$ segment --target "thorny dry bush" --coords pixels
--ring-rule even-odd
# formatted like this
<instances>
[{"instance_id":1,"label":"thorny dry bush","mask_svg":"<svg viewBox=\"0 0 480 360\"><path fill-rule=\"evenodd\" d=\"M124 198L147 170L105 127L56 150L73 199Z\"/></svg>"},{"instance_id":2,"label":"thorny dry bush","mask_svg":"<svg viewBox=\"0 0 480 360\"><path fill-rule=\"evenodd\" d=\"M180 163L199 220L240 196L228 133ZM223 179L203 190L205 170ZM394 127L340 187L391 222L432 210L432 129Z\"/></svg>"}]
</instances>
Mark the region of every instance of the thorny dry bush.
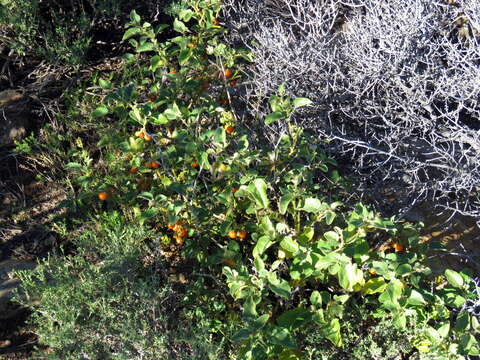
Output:
<instances>
[{"instance_id":1,"label":"thorny dry bush","mask_svg":"<svg viewBox=\"0 0 480 360\"><path fill-rule=\"evenodd\" d=\"M402 215L416 203L425 200L433 201L439 208L480 218L480 45L480 3L476 0L441 1L423 0L355 0L349 1L317 0L224 0L224 20L230 31L228 40L231 44L247 46L254 52L255 62L249 75L249 86L242 99L260 116L270 111L263 99L276 91L281 82L286 82L288 95L309 97L316 104L309 109L296 112L290 120L300 124L328 140L327 150L336 157L345 159L358 180L360 193L373 195L373 200L383 210ZM266 128L265 135L273 144L286 129L285 123ZM388 202L389 193L393 194L394 202Z\"/></svg>"}]
</instances>

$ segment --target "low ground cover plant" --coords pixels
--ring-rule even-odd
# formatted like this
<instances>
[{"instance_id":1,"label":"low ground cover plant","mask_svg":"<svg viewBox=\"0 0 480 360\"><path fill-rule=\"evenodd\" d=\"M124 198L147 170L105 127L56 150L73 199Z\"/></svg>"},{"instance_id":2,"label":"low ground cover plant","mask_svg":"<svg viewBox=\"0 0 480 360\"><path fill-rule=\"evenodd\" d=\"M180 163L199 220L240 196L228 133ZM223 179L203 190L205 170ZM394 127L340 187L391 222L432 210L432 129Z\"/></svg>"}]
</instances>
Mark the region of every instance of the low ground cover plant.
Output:
<instances>
[{"instance_id":1,"label":"low ground cover plant","mask_svg":"<svg viewBox=\"0 0 480 360\"><path fill-rule=\"evenodd\" d=\"M123 39L131 44L134 51L124 56L126 75L98 76L95 98L102 98L89 115L100 124L99 142L93 147L79 147L69 155L75 160L67 165L77 191L67 205L78 212L86 212L84 235L72 240L72 255L50 259L35 273L21 272L27 304L39 300L33 306L40 339L51 347L50 358L136 358L153 359L164 356L182 359L334 359L402 357L413 354L422 359L461 359L478 354L478 319L471 311L478 302L477 286L469 273L450 270L434 275L424 261L431 246L420 241L418 225L397 222L394 218L384 218L363 204L351 204L348 180L340 174L336 162L322 151L323 143L316 135L289 121L293 113L312 104L309 99L287 97L284 84L268 100L271 113L260 119L241 119L231 106L234 92L242 85L242 65L252 58L246 50L229 48L219 40L225 30L218 21L220 3L215 0L195 0L178 10L172 27L178 36L161 43L157 38L168 26L152 26L133 11ZM254 133L257 120L270 125L284 120L285 128L273 146ZM175 281L167 275L174 268Z\"/></svg>"},{"instance_id":2,"label":"low ground cover plant","mask_svg":"<svg viewBox=\"0 0 480 360\"><path fill-rule=\"evenodd\" d=\"M134 4L129 0L105 1L107 0L69 2L53 0L42 1L34 0L1 0L0 5L0 42L10 50L10 55L15 54L23 56L38 57L54 65L68 65L79 66L86 62L91 48L99 45L91 43L97 41L104 44L112 43L117 40L115 34L117 28L121 28L124 18L129 13L124 10ZM156 0L140 4L145 12L152 15L148 17L153 20L167 8L175 5L175 1ZM102 35L108 32L109 36Z\"/></svg>"}]
</instances>

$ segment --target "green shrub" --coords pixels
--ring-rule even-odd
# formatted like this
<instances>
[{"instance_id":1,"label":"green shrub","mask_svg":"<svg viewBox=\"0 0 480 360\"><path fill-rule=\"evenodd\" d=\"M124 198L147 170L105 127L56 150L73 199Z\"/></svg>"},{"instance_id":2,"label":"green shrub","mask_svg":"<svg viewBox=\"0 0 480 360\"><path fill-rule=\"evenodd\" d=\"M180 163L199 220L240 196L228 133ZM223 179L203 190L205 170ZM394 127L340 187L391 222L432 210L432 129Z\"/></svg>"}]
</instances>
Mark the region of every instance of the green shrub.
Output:
<instances>
[{"instance_id":1,"label":"green shrub","mask_svg":"<svg viewBox=\"0 0 480 360\"><path fill-rule=\"evenodd\" d=\"M36 295L42 299L36 314L42 341L53 345L61 356L69 355L71 339L82 329L94 330L100 322L107 324L117 317L118 328L99 326L100 335L92 339L86 335L75 345L78 352L138 357L139 348L145 353L169 354L170 358L299 359L318 356L364 356L369 350L377 356L405 356L412 351L424 358L460 359L479 353L477 318L468 312L467 301L476 301L477 288L467 272L446 271L437 277L424 263L430 247L419 240L419 226L384 218L362 204L349 204L349 193L334 161L321 151L321 140L289 121L295 110L311 104L307 98L287 98L284 85L268 101L272 112L260 121L270 124L283 119L288 124L275 146L262 143L253 130L257 124L242 122L230 107L237 81L241 82L242 64L251 57L245 51L228 48L218 40L225 30L215 21L221 5L215 0L195 0L179 11L172 28L180 35L162 43L157 36L167 27L144 23L134 10L125 36L136 52L125 55L125 71L134 77L118 86L112 76L98 79L98 95L104 101L92 108L91 120L100 123L98 148L78 150L78 161L67 164L72 177L76 178L78 195L72 202L110 226L100 226L92 235L75 239L79 254L47 272L56 282L43 281ZM166 302L149 303L159 297L158 286L170 293L162 268L143 268L137 258L153 255L158 264L186 262L182 272L177 265L176 272L189 278L184 289L173 288L180 311L173 322ZM115 345L128 340L123 329L131 329L135 321L142 330L148 323L158 327L157 320L170 325L155 336L133 337L123 351ZM190 351L182 355L172 338L179 339ZM32 280L26 284L27 294L35 294L37 283ZM143 311L144 305L161 307L156 315ZM59 296L69 301L59 306L50 300ZM61 336L56 324L66 316ZM82 280L74 292L71 278ZM43 299L50 289L55 295ZM73 309L70 319L64 310ZM139 347L141 338L149 343ZM406 334L398 341L398 333Z\"/></svg>"}]
</instances>

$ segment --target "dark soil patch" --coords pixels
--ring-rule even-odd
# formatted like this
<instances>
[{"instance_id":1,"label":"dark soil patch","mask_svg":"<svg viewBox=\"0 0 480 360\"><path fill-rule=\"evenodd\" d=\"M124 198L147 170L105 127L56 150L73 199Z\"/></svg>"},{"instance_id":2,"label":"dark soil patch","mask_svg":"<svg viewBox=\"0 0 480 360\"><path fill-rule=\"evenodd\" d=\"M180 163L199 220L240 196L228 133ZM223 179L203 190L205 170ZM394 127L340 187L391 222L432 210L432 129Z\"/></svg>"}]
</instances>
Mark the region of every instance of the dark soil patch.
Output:
<instances>
[{"instance_id":1,"label":"dark soil patch","mask_svg":"<svg viewBox=\"0 0 480 360\"><path fill-rule=\"evenodd\" d=\"M54 217L60 215L62 211L58 207L59 203L66 198L65 192L58 185L46 184L36 180L35 176L39 169L29 163L29 159L8 152L4 152L0 162L0 232L2 236L0 242L0 261L9 258L28 260L44 257L50 251L56 240L53 232L49 230L48 226Z\"/></svg>"},{"instance_id":2,"label":"dark soil patch","mask_svg":"<svg viewBox=\"0 0 480 360\"><path fill-rule=\"evenodd\" d=\"M16 316L0 322L0 358L5 359L28 359L37 344L37 336L32 332L25 328L25 324L31 313L27 310L19 307Z\"/></svg>"},{"instance_id":3,"label":"dark soil patch","mask_svg":"<svg viewBox=\"0 0 480 360\"><path fill-rule=\"evenodd\" d=\"M59 204L66 196L64 190L57 185L42 183L36 179L36 174L46 169L39 169L31 160L5 150L0 153L0 262L8 259L33 261L46 257L51 250L57 245L58 238L55 233L50 230L50 224L54 217L62 214ZM0 319L0 359L29 359L34 346L38 346L36 335L29 330L26 322L30 315L29 311L9 301L2 314L10 314L7 319Z\"/></svg>"}]
</instances>

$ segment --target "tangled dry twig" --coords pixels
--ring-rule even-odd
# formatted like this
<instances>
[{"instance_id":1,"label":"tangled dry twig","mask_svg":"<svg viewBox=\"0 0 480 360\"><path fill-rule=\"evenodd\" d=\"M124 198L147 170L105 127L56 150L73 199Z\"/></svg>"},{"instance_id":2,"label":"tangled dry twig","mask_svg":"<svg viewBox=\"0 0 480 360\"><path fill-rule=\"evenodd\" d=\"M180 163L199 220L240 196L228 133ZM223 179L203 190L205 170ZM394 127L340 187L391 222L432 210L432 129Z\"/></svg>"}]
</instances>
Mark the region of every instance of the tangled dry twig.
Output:
<instances>
[{"instance_id":1,"label":"tangled dry twig","mask_svg":"<svg viewBox=\"0 0 480 360\"><path fill-rule=\"evenodd\" d=\"M401 215L418 201L429 200L441 209L480 218L480 60L480 3L473 0L443 1L417 0L390 0L386 1L364 0L339 1L335 0L245 0L241 1L227 0L224 4L225 19L230 31L228 41L234 45L242 44L253 50L255 61L248 79L252 84L242 99L261 117L270 112L266 105L258 107L253 106L275 92L280 84L286 82L288 95L309 97L316 106L295 113L291 120L329 140L326 150L336 157L346 159L346 168L357 176L360 194L375 194L372 199L382 210ZM285 129L285 124L279 124L264 133L273 142ZM394 192L394 205L387 200L387 192Z\"/></svg>"}]
</instances>

